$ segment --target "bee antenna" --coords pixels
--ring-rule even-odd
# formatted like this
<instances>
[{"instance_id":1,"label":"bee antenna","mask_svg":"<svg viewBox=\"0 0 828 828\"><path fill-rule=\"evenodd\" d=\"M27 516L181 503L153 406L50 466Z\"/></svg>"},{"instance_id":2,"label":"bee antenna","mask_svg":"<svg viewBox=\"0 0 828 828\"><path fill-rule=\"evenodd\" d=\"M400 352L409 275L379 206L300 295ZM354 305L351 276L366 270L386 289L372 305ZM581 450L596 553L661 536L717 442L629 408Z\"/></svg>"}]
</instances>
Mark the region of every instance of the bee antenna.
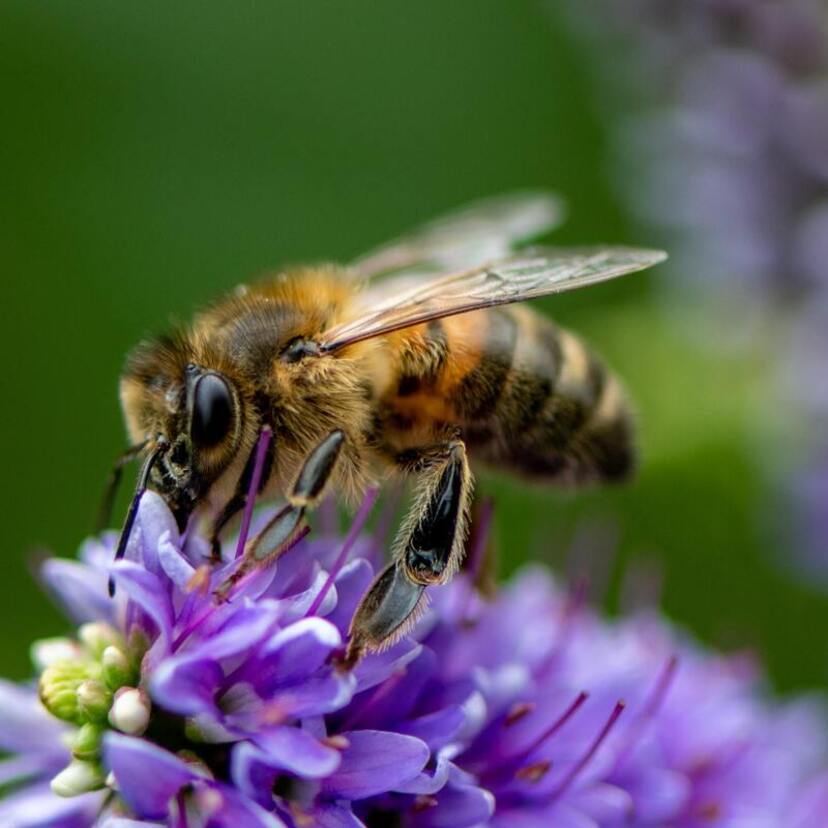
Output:
<instances>
[{"instance_id":1,"label":"bee antenna","mask_svg":"<svg viewBox=\"0 0 828 828\"><path fill-rule=\"evenodd\" d=\"M148 455L141 468L138 478L135 491L120 534L114 560L117 561L123 558L137 514L141 499L147 488L151 471L155 463L169 449L169 444L166 438L159 438L153 451ZM108 583L108 591L111 598L115 596L115 584L114 577L110 575Z\"/></svg>"}]
</instances>

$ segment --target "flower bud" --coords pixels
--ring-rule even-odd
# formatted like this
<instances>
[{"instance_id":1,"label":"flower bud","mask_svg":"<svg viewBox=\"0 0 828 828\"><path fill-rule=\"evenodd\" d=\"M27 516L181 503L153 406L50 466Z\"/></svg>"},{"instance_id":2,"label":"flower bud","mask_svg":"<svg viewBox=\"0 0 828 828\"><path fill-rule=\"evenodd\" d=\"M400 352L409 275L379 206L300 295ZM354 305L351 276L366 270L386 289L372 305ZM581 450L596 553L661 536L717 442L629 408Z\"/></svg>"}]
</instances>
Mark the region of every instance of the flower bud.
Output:
<instances>
[{"instance_id":1,"label":"flower bud","mask_svg":"<svg viewBox=\"0 0 828 828\"><path fill-rule=\"evenodd\" d=\"M105 721L112 702L112 694L101 681L94 679L89 679L79 685L76 692L78 709L82 721L101 722Z\"/></svg>"},{"instance_id":2,"label":"flower bud","mask_svg":"<svg viewBox=\"0 0 828 828\"><path fill-rule=\"evenodd\" d=\"M92 762L75 759L62 771L51 780L51 790L57 795L63 797L71 797L102 788L104 784L104 776L98 765Z\"/></svg>"},{"instance_id":3,"label":"flower bud","mask_svg":"<svg viewBox=\"0 0 828 828\"><path fill-rule=\"evenodd\" d=\"M102 672L103 679L108 688L113 691L136 682L137 676L127 656L119 647L110 645L105 648L101 656Z\"/></svg>"},{"instance_id":4,"label":"flower bud","mask_svg":"<svg viewBox=\"0 0 828 828\"><path fill-rule=\"evenodd\" d=\"M91 622L82 625L78 631L78 637L81 642L95 659L99 659L107 646L119 646L123 644L122 638L112 626L103 622Z\"/></svg>"},{"instance_id":5,"label":"flower bud","mask_svg":"<svg viewBox=\"0 0 828 828\"><path fill-rule=\"evenodd\" d=\"M30 648L31 661L39 672L61 661L69 661L82 660L83 656L82 650L77 643L71 639L63 637L55 637L35 641Z\"/></svg>"},{"instance_id":6,"label":"flower bud","mask_svg":"<svg viewBox=\"0 0 828 828\"><path fill-rule=\"evenodd\" d=\"M111 725L122 732L132 735L140 735L145 731L148 725L150 716L150 702L144 691L134 688L123 688L116 694L108 716Z\"/></svg>"},{"instance_id":7,"label":"flower bud","mask_svg":"<svg viewBox=\"0 0 828 828\"><path fill-rule=\"evenodd\" d=\"M79 711L77 695L78 688L87 678L87 670L84 664L71 661L59 661L44 669L39 681L39 696L44 707L53 715L66 721L79 722Z\"/></svg>"},{"instance_id":8,"label":"flower bud","mask_svg":"<svg viewBox=\"0 0 828 828\"><path fill-rule=\"evenodd\" d=\"M100 725L89 722L80 727L74 736L71 743L71 750L74 757L81 760L90 760L95 759L100 755L101 739L103 729Z\"/></svg>"}]
</instances>

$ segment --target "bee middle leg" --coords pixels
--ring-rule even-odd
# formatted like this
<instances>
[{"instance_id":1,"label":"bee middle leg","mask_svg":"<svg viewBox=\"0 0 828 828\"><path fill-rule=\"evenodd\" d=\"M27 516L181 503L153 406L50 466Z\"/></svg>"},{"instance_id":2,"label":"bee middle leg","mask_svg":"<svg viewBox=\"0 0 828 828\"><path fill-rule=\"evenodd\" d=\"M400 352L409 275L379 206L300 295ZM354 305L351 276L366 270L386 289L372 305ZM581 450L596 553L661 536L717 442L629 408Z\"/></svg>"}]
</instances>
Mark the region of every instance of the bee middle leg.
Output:
<instances>
[{"instance_id":1,"label":"bee middle leg","mask_svg":"<svg viewBox=\"0 0 828 828\"><path fill-rule=\"evenodd\" d=\"M340 430L334 430L321 441L307 456L284 506L247 545L241 565L234 572L219 588L216 595L222 601L238 581L254 569L269 564L289 547L308 509L314 509L322 499L342 451L346 435Z\"/></svg>"},{"instance_id":2,"label":"bee middle leg","mask_svg":"<svg viewBox=\"0 0 828 828\"><path fill-rule=\"evenodd\" d=\"M407 452L397 460L403 469L420 473L422 480L416 503L403 525L392 562L378 575L363 597L351 623L349 648L345 660L346 666L353 666L366 651L382 649L400 638L415 620L423 602L426 587L447 582L459 568L464 548L469 506L472 494L472 479L463 442L455 440L416 452Z\"/></svg>"}]
</instances>

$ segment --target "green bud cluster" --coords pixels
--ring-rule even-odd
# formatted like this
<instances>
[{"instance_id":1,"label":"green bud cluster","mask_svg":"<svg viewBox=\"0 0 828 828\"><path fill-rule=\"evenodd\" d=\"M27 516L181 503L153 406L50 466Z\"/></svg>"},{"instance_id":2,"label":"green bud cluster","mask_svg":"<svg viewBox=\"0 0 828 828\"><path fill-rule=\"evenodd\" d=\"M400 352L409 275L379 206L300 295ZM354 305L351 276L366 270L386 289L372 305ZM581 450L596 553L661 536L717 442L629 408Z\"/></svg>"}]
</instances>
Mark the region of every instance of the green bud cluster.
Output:
<instances>
[{"instance_id":1,"label":"green bud cluster","mask_svg":"<svg viewBox=\"0 0 828 828\"><path fill-rule=\"evenodd\" d=\"M66 738L73 757L69 765L52 779L52 791L61 796L73 796L105 787L106 781L100 762L102 736L109 726L135 734L142 732L149 720L150 703L142 690L137 689L139 678L139 659L116 630L106 623L89 623L79 629L77 639L51 639L33 644L32 655L36 666L42 670L39 681L39 696L44 707L54 716L77 727Z\"/></svg>"}]
</instances>

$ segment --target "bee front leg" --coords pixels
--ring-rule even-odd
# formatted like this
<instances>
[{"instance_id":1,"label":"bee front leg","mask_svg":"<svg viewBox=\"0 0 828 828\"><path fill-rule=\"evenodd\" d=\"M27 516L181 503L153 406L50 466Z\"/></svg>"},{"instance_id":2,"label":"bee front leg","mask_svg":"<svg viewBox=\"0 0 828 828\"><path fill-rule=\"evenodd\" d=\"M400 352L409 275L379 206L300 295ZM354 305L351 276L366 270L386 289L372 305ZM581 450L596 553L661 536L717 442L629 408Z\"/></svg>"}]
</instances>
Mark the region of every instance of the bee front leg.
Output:
<instances>
[{"instance_id":1,"label":"bee front leg","mask_svg":"<svg viewBox=\"0 0 828 828\"><path fill-rule=\"evenodd\" d=\"M255 568L266 565L278 557L293 541L308 509L313 509L321 501L327 484L330 480L341 453L345 438L344 432L335 429L319 443L307 456L284 506L247 545L242 563L236 570L219 588L216 595L222 601L238 581Z\"/></svg>"},{"instance_id":2,"label":"bee front leg","mask_svg":"<svg viewBox=\"0 0 828 828\"><path fill-rule=\"evenodd\" d=\"M457 440L416 453L407 452L405 458L399 458L404 467L419 469L424 478L416 504L403 525L392 562L377 576L360 603L351 624L349 649L345 659L346 665L353 666L366 651L383 649L401 637L417 619L418 613L424 604L426 586L448 582L459 568L464 550L469 507L473 487L464 444Z\"/></svg>"}]
</instances>

